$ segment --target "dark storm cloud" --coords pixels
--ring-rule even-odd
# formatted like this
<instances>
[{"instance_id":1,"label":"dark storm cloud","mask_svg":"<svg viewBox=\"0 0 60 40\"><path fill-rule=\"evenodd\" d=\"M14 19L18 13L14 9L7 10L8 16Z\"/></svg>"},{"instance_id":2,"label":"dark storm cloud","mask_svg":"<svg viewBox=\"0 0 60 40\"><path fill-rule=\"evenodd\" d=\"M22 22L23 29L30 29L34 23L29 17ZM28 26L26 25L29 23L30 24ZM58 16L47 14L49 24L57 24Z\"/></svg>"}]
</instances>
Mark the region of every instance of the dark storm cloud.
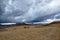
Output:
<instances>
[{"instance_id":1,"label":"dark storm cloud","mask_svg":"<svg viewBox=\"0 0 60 40\"><path fill-rule=\"evenodd\" d=\"M38 19L37 22L38 24L38 22L41 23L45 23L43 22L48 23L50 23L54 21L59 21L60 19L60 0L0 0L0 19L6 21L7 20L9 22L13 22L14 24L14 22L18 23L22 23L23 22L27 23L31 22L32 23L37 23L32 21L35 21L37 19ZM53 15L54 16L49 16L49 15ZM46 16L47 16L47 17L46 18ZM48 19L48 17L49 17L49 18ZM44 21L41 21L42 20Z\"/></svg>"}]
</instances>

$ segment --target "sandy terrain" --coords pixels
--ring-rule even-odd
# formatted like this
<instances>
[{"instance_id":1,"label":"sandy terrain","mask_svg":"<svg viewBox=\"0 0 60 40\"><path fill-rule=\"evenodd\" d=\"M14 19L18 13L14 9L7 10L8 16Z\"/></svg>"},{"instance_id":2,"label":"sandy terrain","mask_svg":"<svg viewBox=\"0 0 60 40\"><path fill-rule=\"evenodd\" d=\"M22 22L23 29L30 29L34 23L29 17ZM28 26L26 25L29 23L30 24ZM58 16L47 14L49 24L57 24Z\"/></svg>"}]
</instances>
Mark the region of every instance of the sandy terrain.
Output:
<instances>
[{"instance_id":1,"label":"sandy terrain","mask_svg":"<svg viewBox=\"0 0 60 40\"><path fill-rule=\"evenodd\" d=\"M34 25L23 25L11 27L0 29L0 40L60 40L60 23L53 23L49 25L42 26L36 25L38 26Z\"/></svg>"}]
</instances>

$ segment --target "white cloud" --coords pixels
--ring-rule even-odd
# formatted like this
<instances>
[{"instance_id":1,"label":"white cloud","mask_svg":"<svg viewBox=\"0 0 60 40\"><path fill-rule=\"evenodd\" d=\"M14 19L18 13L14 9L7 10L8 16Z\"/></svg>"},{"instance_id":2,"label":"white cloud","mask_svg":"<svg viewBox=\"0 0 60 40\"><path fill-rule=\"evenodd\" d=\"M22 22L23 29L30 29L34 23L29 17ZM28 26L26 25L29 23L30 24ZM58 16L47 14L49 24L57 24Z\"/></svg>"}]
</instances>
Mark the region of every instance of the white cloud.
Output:
<instances>
[{"instance_id":1,"label":"white cloud","mask_svg":"<svg viewBox=\"0 0 60 40\"><path fill-rule=\"evenodd\" d=\"M28 0L14 0L14 1L10 0L9 1L6 0L5 2L7 2L5 7L5 13L2 13L2 16L1 17L3 18L4 15L4 18L6 18L7 19L8 18L9 21L11 21L11 22L28 22L29 21L35 20L36 18L41 17L48 15L56 14L57 12L60 12L60 0L51 0L51 1L50 0L48 1L48 0L29 0L29 1ZM52 20L51 19L48 19L48 18L45 20L46 22L51 22ZM16 10L22 11L23 13L21 13L19 12L19 13L16 13ZM56 15L54 16L55 19ZM14 14L16 14L15 17ZM60 14L58 14L59 16ZM10 15L9 17L8 15ZM19 15L16 15L19 14ZM20 15L20 14L22 14ZM40 19L40 18L39 18Z\"/></svg>"}]
</instances>

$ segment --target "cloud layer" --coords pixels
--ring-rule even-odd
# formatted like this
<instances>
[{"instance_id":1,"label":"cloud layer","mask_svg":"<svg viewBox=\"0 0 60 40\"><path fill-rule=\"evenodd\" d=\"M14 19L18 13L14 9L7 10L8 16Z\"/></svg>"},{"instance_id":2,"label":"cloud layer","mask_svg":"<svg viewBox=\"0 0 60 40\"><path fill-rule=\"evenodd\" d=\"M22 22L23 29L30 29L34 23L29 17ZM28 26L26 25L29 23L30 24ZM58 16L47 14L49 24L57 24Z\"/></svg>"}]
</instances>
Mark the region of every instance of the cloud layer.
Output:
<instances>
[{"instance_id":1,"label":"cloud layer","mask_svg":"<svg viewBox=\"0 0 60 40\"><path fill-rule=\"evenodd\" d=\"M36 24L40 24L44 23L44 24L53 22L54 21L59 21L60 19L60 0L0 0L0 6L1 4L0 9L0 20L1 18L0 23L8 22L9 23L24 23L22 22L27 23L33 24L32 23Z\"/></svg>"}]
</instances>

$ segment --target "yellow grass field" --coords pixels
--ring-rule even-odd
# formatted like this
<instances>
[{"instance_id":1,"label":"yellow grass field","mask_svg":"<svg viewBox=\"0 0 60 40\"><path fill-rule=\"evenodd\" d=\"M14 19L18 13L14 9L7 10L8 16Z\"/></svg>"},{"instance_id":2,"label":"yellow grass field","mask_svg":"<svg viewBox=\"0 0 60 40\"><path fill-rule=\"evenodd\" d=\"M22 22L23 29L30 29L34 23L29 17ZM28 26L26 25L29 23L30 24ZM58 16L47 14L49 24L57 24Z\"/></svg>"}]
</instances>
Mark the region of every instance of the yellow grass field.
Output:
<instances>
[{"instance_id":1,"label":"yellow grass field","mask_svg":"<svg viewBox=\"0 0 60 40\"><path fill-rule=\"evenodd\" d=\"M42 26L30 25L24 25L11 27L0 29L0 40L60 40L60 23L53 23L55 24L45 25L47 26Z\"/></svg>"}]
</instances>

